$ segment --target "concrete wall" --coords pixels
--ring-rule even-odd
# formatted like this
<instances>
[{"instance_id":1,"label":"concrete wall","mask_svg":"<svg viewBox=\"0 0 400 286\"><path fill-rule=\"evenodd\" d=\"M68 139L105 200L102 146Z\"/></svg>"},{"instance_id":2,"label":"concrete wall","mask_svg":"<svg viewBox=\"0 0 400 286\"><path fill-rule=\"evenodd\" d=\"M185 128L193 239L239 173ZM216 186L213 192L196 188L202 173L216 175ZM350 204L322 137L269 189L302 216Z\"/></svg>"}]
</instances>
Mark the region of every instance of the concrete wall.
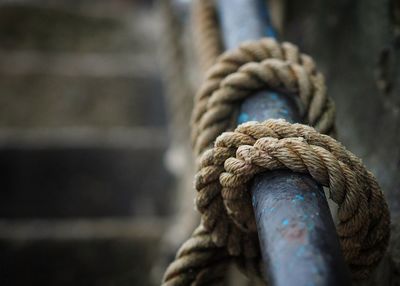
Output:
<instances>
[{"instance_id":1,"label":"concrete wall","mask_svg":"<svg viewBox=\"0 0 400 286\"><path fill-rule=\"evenodd\" d=\"M310 1L300 1L288 0L287 5L287 10L284 35L282 37L297 44L316 59L319 68L323 70L327 81L329 95L334 98L337 109L337 120L339 139L352 151L363 159L366 164L376 175L387 196L393 214L397 214L400 210L400 199L399 195L400 181L398 174L400 166L400 95L400 67L398 63L400 59L399 39L399 7L395 5L396 1L382 0L377 1L363 0L348 1L344 0Z\"/></svg>"},{"instance_id":2,"label":"concrete wall","mask_svg":"<svg viewBox=\"0 0 400 286\"><path fill-rule=\"evenodd\" d=\"M400 2L393 0L329 0L321 1L315 0L305 1L287 0L283 38L299 45L303 51L313 56L326 76L329 95L333 97L337 108L337 121L339 139L346 147L360 157L375 175L384 191L390 207L393 219L393 230L389 254L377 273L375 285L398 285L399 261L399 243L398 216L400 212L400 124L400 33Z\"/></svg>"}]
</instances>

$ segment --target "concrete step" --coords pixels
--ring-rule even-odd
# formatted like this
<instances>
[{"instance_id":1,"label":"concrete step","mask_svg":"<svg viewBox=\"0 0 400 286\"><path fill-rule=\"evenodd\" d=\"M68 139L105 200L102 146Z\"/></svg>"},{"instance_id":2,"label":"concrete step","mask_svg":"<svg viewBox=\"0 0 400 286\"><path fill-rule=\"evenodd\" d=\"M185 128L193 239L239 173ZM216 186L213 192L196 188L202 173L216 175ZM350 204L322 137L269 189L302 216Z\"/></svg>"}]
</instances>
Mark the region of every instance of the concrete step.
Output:
<instances>
[{"instance_id":1,"label":"concrete step","mask_svg":"<svg viewBox=\"0 0 400 286\"><path fill-rule=\"evenodd\" d=\"M0 221L0 261L2 277L1 285L9 286L13 285L50 286L56 285L60 286L81 285L91 286L128 285L158 285L151 280L150 270L157 253L157 244L165 225L162 220L142 219L138 218L134 220L119 220L113 219L89 221Z\"/></svg>"},{"instance_id":2,"label":"concrete step","mask_svg":"<svg viewBox=\"0 0 400 286\"><path fill-rule=\"evenodd\" d=\"M14 1L0 1L0 168L2 183L0 194L0 285L94 285L98 286L155 285L150 278L150 271L165 224L160 218L170 215L172 177L164 167L163 160L168 140L165 128L166 118L158 68L155 58L157 43L157 20L149 6L151 1L92 1L84 0L72 1L19 0Z\"/></svg>"},{"instance_id":3,"label":"concrete step","mask_svg":"<svg viewBox=\"0 0 400 286\"><path fill-rule=\"evenodd\" d=\"M59 1L40 1L0 2L0 128L59 127L91 126L111 128L115 126L164 126L165 118L164 105L157 61L155 59L157 36L157 18L152 17L156 13L141 1L124 1L112 4L108 1L99 1L96 5L91 1ZM106 12L115 11L112 15Z\"/></svg>"},{"instance_id":4,"label":"concrete step","mask_svg":"<svg viewBox=\"0 0 400 286\"><path fill-rule=\"evenodd\" d=\"M110 128L116 126L165 126L165 118L164 101L161 84L159 78L121 77L88 77L53 75L43 75L37 74L21 76L6 75L2 74L0 78L0 127L14 128L55 127L65 127L88 126Z\"/></svg>"},{"instance_id":5,"label":"concrete step","mask_svg":"<svg viewBox=\"0 0 400 286\"><path fill-rule=\"evenodd\" d=\"M142 79L151 78L159 78L161 73L159 72L156 58L147 52L133 53L84 53L52 52L43 52L32 50L22 50L14 51L0 50L0 74L18 76L22 77L32 75L51 75L71 77L82 77L97 78L101 77L105 78L109 77L113 78L117 77Z\"/></svg>"},{"instance_id":6,"label":"concrete step","mask_svg":"<svg viewBox=\"0 0 400 286\"><path fill-rule=\"evenodd\" d=\"M32 1L19 3L6 1L7 3L0 3L0 49L11 50L30 50L53 51L86 52L138 52L142 51L153 53L157 47L155 43L157 22L153 10L147 9L144 4L139 5L133 1L119 1L113 4L108 1L99 1L102 3L95 3L91 1L72 1L68 4L55 4L59 1L52 1L54 4L44 3L28 3Z\"/></svg>"},{"instance_id":7,"label":"concrete step","mask_svg":"<svg viewBox=\"0 0 400 286\"><path fill-rule=\"evenodd\" d=\"M165 131L158 129L115 129L108 131L92 129L62 129L50 131L19 131L11 130L0 132L0 173L2 173L2 190L0 194L0 218L60 218L152 215L161 216L169 213L171 200L169 190L173 180L165 168L163 158L167 143Z\"/></svg>"},{"instance_id":8,"label":"concrete step","mask_svg":"<svg viewBox=\"0 0 400 286\"><path fill-rule=\"evenodd\" d=\"M141 1L124 1L116 3L108 1L95 2L89 1L40 1L18 1L14 3L7 1L0 3L0 104L0 126L15 127L32 127L89 126L158 126L165 121L165 117L158 65L155 59L157 38L157 18L152 17L156 13Z\"/></svg>"}]
</instances>

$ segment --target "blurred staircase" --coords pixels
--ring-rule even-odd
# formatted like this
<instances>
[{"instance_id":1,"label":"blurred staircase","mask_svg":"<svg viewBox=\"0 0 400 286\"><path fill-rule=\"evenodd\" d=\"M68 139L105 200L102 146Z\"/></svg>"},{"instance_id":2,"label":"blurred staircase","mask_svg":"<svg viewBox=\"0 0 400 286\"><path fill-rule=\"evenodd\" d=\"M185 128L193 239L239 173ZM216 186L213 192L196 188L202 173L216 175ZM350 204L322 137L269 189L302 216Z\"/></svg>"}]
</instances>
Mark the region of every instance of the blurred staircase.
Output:
<instances>
[{"instance_id":1,"label":"blurred staircase","mask_svg":"<svg viewBox=\"0 0 400 286\"><path fill-rule=\"evenodd\" d=\"M157 251L157 244L165 225L166 216L170 213L170 187L173 180L164 167L163 156L168 140L160 76L155 56L157 44L157 19L149 1L53 1L0 1L0 176L1 180L0 203L0 283L5 286L12 285L154 285L150 280L150 268Z\"/></svg>"}]
</instances>

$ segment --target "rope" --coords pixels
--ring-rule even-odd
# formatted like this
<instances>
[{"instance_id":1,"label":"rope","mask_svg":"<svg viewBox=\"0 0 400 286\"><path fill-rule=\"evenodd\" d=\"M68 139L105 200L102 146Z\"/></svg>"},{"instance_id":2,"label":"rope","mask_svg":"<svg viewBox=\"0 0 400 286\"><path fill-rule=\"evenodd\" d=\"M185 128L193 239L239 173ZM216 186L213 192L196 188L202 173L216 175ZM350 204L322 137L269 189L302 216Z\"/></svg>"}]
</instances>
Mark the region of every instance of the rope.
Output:
<instances>
[{"instance_id":1,"label":"rope","mask_svg":"<svg viewBox=\"0 0 400 286\"><path fill-rule=\"evenodd\" d=\"M193 86L190 76L190 69L189 56L185 54L186 43L188 36L184 22L174 10L172 0L157 1L157 10L162 22L161 40L159 50L159 57L161 65L168 115L168 125L171 141L165 156L165 163L167 168L175 177L173 188L176 198L174 202L175 214L171 223L161 239L159 253L152 270L153 281L159 281L162 274L176 251L199 224L199 215L193 209L194 192L188 192L192 185L191 177L194 173L190 142L190 125L188 124L193 105Z\"/></svg>"},{"instance_id":2,"label":"rope","mask_svg":"<svg viewBox=\"0 0 400 286\"><path fill-rule=\"evenodd\" d=\"M207 267L220 258L223 248L232 256L237 256L247 259L259 259L257 233L249 195L247 191L247 183L256 175L262 172L279 169L289 169L296 172L309 174L319 183L330 188L330 196L339 206L338 214L339 222L337 229L345 258L356 280L366 278L382 257L387 246L389 237L389 211L374 176L364 168L360 160L329 136L322 135L309 126L293 124L278 120L270 120L262 123L254 122L242 124L233 132L227 132L218 137L214 147L203 154L200 161L200 169L196 178L196 187L198 191L197 206L202 215L202 227L209 231L203 239L195 235L181 248L176 260L167 271L165 282L172 276L198 283L196 275L207 273ZM190 268L199 255L205 260ZM168 285L182 285L173 283Z\"/></svg>"},{"instance_id":3,"label":"rope","mask_svg":"<svg viewBox=\"0 0 400 286\"><path fill-rule=\"evenodd\" d=\"M309 126L298 124L292 124L278 120L269 120L263 123L253 122L240 125L234 132L227 132L218 137L213 148L206 151L201 157L200 168L196 178L197 206L202 215L202 222L205 228L209 230L215 244L220 247L225 246L231 256L240 256L259 255L254 252L258 249L257 232L250 197L247 191L247 183L258 173L280 169L289 169L295 172L310 174L318 183L330 188L330 198L339 205L337 230L345 258L356 279L365 277L381 259L388 242L389 234L389 212L381 191L373 175L365 169L360 160L331 137L319 133ZM241 241L230 231L235 228L245 236Z\"/></svg>"},{"instance_id":4,"label":"rope","mask_svg":"<svg viewBox=\"0 0 400 286\"><path fill-rule=\"evenodd\" d=\"M217 285L223 283L225 274L229 263L229 257L226 251L222 248L218 247L214 244L210 235L201 225L192 234L191 238L186 241L179 250L175 260L169 266L163 278L163 286L182 285ZM181 275L183 271L185 274Z\"/></svg>"},{"instance_id":5,"label":"rope","mask_svg":"<svg viewBox=\"0 0 400 286\"><path fill-rule=\"evenodd\" d=\"M298 93L302 104L305 110L305 122L315 127L321 133L331 133L334 129L334 105L331 99L327 97L323 76L316 70L314 62L309 56L299 53L298 48L290 43L278 44L275 40L267 38L259 41L244 43L237 49L227 52L220 56L212 68L207 72L205 81L196 95L194 110L192 114L192 139L195 155L199 155L203 151L210 146L217 136L234 125L236 112L234 112L239 102L263 88L268 88L286 92L290 94Z\"/></svg>"},{"instance_id":6,"label":"rope","mask_svg":"<svg viewBox=\"0 0 400 286\"><path fill-rule=\"evenodd\" d=\"M197 56L198 57L201 70L205 72L212 66L216 59L220 54L222 49L222 45L220 40L218 18L214 6L214 0L194 0L192 7L193 31Z\"/></svg>"},{"instance_id":7,"label":"rope","mask_svg":"<svg viewBox=\"0 0 400 286\"><path fill-rule=\"evenodd\" d=\"M390 217L387 204L376 180L357 157L330 136L322 134L334 134L334 104L327 95L323 75L317 70L313 60L308 56L299 52L297 47L289 43L278 44L274 39L263 39L242 44L239 48L220 55L219 33L212 0L196 0L194 12L198 52L205 72L205 79L196 95L192 119L192 130L191 137L194 154L198 157L195 184L197 192L196 205L201 215L201 224L188 241L182 245L175 259L166 270L162 285L220 285L224 283L227 264L233 260L238 260L245 270L251 271L253 275L263 276L257 231L247 184L259 173L282 169L308 174L321 185L329 188L330 197L338 206L338 218L337 231L345 258L355 279L366 279L386 252L390 234ZM247 97L262 89L273 90L296 97L302 110L303 120L307 125L289 123L282 120L270 120L263 122L249 122L234 128L240 103Z\"/></svg>"},{"instance_id":8,"label":"rope","mask_svg":"<svg viewBox=\"0 0 400 286\"><path fill-rule=\"evenodd\" d=\"M168 268L164 278L165 285L201 285L200 276L215 277L214 268L208 269L209 263L215 263L225 251L230 257L238 257L255 265L260 265L260 255L255 223L247 184L256 174L277 169L288 169L297 172L310 174L318 183L329 188L331 199L339 205L337 230L345 258L355 279L365 279L382 257L388 244L390 219L388 208L378 184L372 174L366 170L361 161L334 139L320 133L331 133L334 125L334 109L332 101L327 97L323 76L317 71L311 58L298 52L296 47L288 43L280 44L270 38L244 44L237 49L223 54L208 72L205 80L196 96L195 107L192 116L192 137L195 154L199 156L195 185L197 192L196 205L202 216L201 226L204 231L200 237L195 233L188 244L184 244L172 265ZM224 132L232 129L234 117L241 101L258 90L267 88L290 94L297 94L304 109L304 120L313 127L276 120L269 120L263 123L253 122L242 124L232 132ZM202 256L203 262L189 267L198 256ZM177 278L186 283L175 283Z\"/></svg>"}]
</instances>

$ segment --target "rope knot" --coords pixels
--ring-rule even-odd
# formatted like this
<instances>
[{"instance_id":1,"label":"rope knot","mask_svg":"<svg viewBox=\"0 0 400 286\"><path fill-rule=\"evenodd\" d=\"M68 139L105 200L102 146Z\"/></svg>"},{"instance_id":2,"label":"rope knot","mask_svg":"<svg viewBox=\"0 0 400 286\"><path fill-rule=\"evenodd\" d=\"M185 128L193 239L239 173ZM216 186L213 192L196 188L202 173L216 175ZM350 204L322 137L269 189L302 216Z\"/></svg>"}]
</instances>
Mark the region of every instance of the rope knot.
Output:
<instances>
[{"instance_id":1,"label":"rope knot","mask_svg":"<svg viewBox=\"0 0 400 286\"><path fill-rule=\"evenodd\" d=\"M198 155L208 148L221 133L229 129L235 121L235 111L239 102L261 89L268 89L280 91L289 94L297 94L301 109L305 111L305 121L316 128L319 132L326 133L332 132L334 127L334 105L331 99L327 96L323 76L315 69L315 65L310 57L300 53L295 46L287 43L280 45L274 40L269 38L258 41L244 43L236 50L225 53L218 58L214 66L209 69L204 82L196 96L196 102L192 117L192 138L195 154Z\"/></svg>"},{"instance_id":2,"label":"rope knot","mask_svg":"<svg viewBox=\"0 0 400 286\"><path fill-rule=\"evenodd\" d=\"M183 245L176 259L167 270L164 281L182 281L201 283L207 272L216 281L222 277L214 272L213 265L222 265L231 257L241 257L259 275L260 256L257 232L249 188L249 184L254 176L262 172L285 169L300 173L308 174L321 185L329 188L329 196L338 206L338 218L337 231L345 258L351 269L355 278L365 278L382 257L388 244L390 219L388 208L374 175L367 171L361 161L328 134L334 133L334 104L327 95L323 76L319 73L310 57L299 52L296 46L288 43L280 44L270 38L242 44L238 49L222 54L208 71L204 82L196 95L195 106L192 116L192 139L194 152L198 157L198 170L195 180L195 187L197 191L196 205L201 215L201 225L189 241ZM300 109L304 111L304 120L307 125L289 123L283 120L268 120L264 122L247 122L234 128L238 106L244 99L260 89L276 90L297 98ZM201 255L200 261L189 270L188 266L195 255Z\"/></svg>"},{"instance_id":3,"label":"rope knot","mask_svg":"<svg viewBox=\"0 0 400 286\"><path fill-rule=\"evenodd\" d=\"M227 246L230 235L239 230L256 237L256 226L248 189L248 182L258 173L281 169L288 169L295 172L310 174L319 184L330 188L330 195L333 201L339 205L338 215L339 221L337 227L347 261L351 265L358 265L361 256L372 263L379 261L378 257L371 258L387 239L389 223L387 205L373 175L367 171L360 161L333 138L322 135L308 126L297 124L291 124L281 120L269 120L262 123L247 123L236 128L234 132L223 133L217 140L219 146L230 146L225 151L226 157L224 161L218 159L199 170L200 174L205 169L209 170L211 166L213 171L207 174L206 184L196 190L203 198L208 197L207 201L211 206L216 198L222 198L219 202L220 213L215 213L211 216L206 204L200 205L204 223L210 226L209 231L217 236L223 230L228 230L228 234L220 245ZM379 227L370 228L370 220L379 221ZM381 212L372 211L371 206L379 205ZM371 236L375 238L374 246L370 244ZM232 255L237 250L231 251L228 246L228 252ZM253 143L249 143L248 137L254 138ZM257 137L253 137L257 128ZM213 223L206 221L209 217ZM220 193L209 190L220 190ZM247 251L243 248L242 253ZM229 231L238 228L233 232Z\"/></svg>"}]
</instances>

